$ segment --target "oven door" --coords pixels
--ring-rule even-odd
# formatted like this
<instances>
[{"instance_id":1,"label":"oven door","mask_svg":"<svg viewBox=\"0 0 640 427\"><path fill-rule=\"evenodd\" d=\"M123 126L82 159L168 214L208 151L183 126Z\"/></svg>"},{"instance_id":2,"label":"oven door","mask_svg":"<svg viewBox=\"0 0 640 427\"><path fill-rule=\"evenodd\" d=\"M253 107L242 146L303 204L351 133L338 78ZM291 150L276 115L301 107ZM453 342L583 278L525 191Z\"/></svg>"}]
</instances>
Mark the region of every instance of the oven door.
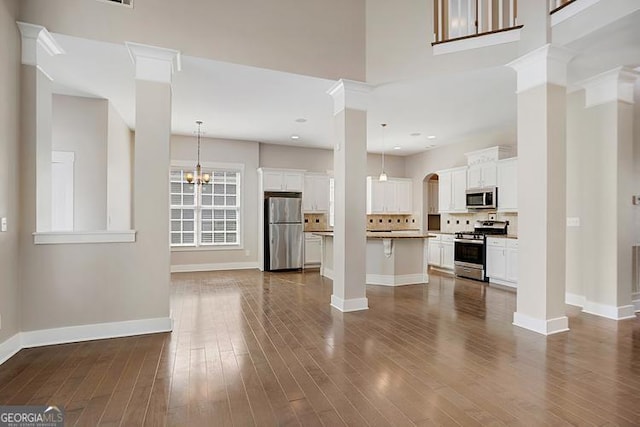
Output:
<instances>
[{"instance_id":1,"label":"oven door","mask_svg":"<svg viewBox=\"0 0 640 427\"><path fill-rule=\"evenodd\" d=\"M454 261L457 263L463 263L467 265L472 265L480 268L484 268L485 260L485 247L484 240L454 239Z\"/></svg>"}]
</instances>

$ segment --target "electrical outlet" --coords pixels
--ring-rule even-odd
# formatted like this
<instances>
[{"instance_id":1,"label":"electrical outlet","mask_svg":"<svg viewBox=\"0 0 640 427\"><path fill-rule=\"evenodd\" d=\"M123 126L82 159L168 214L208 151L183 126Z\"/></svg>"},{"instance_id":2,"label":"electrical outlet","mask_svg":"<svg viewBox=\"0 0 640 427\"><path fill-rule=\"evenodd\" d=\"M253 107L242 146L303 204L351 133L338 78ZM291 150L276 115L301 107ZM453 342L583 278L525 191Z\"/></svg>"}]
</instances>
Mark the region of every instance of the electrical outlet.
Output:
<instances>
[{"instance_id":1,"label":"electrical outlet","mask_svg":"<svg viewBox=\"0 0 640 427\"><path fill-rule=\"evenodd\" d=\"M580 225L580 218L578 217L567 217L567 227L579 227Z\"/></svg>"},{"instance_id":2,"label":"electrical outlet","mask_svg":"<svg viewBox=\"0 0 640 427\"><path fill-rule=\"evenodd\" d=\"M636 195L632 196L632 204L635 205L640 205L640 195Z\"/></svg>"},{"instance_id":3,"label":"electrical outlet","mask_svg":"<svg viewBox=\"0 0 640 427\"><path fill-rule=\"evenodd\" d=\"M7 230L7 219L6 217L2 217L0 220L0 231L2 232L6 232Z\"/></svg>"}]
</instances>

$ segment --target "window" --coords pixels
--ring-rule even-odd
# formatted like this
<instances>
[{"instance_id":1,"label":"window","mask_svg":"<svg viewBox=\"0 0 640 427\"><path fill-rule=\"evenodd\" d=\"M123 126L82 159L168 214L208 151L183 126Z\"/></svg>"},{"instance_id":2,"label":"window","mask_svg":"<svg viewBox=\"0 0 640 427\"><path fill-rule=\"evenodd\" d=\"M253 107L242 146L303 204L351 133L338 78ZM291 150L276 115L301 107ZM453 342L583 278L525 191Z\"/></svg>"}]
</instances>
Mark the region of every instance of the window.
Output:
<instances>
[{"instance_id":1,"label":"window","mask_svg":"<svg viewBox=\"0 0 640 427\"><path fill-rule=\"evenodd\" d=\"M172 247L226 246L240 244L240 170L208 169L204 167L202 173L209 173L212 181L201 186L187 183L184 177L187 172L195 173L190 169L182 168L175 168L170 173L170 201L171 205L170 222L170 241Z\"/></svg>"}]
</instances>

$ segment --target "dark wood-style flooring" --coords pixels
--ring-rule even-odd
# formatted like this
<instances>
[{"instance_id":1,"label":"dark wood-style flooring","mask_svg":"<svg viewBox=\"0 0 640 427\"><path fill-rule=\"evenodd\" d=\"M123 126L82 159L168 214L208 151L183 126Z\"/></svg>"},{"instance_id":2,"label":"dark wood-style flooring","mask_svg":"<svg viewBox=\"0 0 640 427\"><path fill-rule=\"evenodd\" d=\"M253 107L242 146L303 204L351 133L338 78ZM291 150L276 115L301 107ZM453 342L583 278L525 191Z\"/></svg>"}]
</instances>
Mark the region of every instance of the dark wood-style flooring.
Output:
<instances>
[{"instance_id":1,"label":"dark wood-style flooring","mask_svg":"<svg viewBox=\"0 0 640 427\"><path fill-rule=\"evenodd\" d=\"M510 325L516 295L475 282L432 274L430 284L392 288L368 286L369 311L343 314L330 307L331 283L316 272L271 274L254 271L226 272L178 274L173 276L172 305L175 328L171 333L26 349L0 366L0 404L57 404L66 408L67 425L166 425L213 426L287 425L324 426L449 425L477 426L494 425L640 425L640 319L616 322L580 313L577 308L568 306L571 332L545 337Z\"/></svg>"}]
</instances>

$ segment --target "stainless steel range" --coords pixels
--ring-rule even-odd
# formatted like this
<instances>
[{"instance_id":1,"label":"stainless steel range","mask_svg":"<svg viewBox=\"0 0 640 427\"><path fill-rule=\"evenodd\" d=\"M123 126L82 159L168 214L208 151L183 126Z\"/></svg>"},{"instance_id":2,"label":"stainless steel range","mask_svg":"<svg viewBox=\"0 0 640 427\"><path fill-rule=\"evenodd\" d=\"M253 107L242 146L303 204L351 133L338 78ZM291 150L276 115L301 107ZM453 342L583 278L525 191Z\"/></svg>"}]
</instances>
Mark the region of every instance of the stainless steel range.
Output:
<instances>
[{"instance_id":1,"label":"stainless steel range","mask_svg":"<svg viewBox=\"0 0 640 427\"><path fill-rule=\"evenodd\" d=\"M482 281L487 281L488 279L485 274L486 268L486 235L506 235L507 231L508 221L502 221L489 220L485 221L479 220L474 223L474 230L456 233L454 243L454 270L456 276L464 277Z\"/></svg>"}]
</instances>

